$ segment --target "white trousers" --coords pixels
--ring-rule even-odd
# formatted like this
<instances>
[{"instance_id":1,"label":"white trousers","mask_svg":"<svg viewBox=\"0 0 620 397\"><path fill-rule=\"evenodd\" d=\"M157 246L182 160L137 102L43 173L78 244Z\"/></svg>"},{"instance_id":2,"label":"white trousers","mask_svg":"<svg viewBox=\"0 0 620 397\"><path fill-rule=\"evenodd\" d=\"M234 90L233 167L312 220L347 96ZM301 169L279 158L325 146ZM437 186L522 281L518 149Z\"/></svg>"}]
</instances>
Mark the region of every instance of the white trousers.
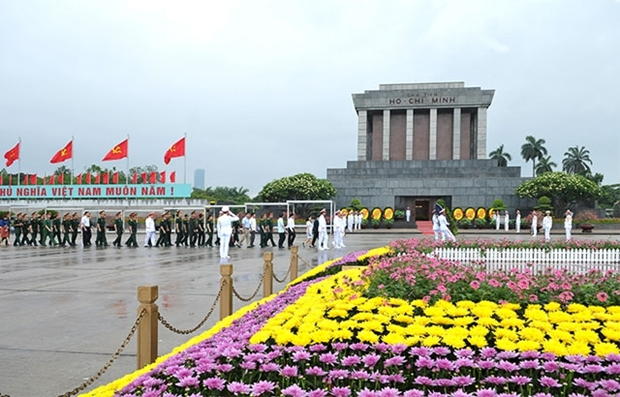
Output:
<instances>
[{"instance_id":1,"label":"white trousers","mask_svg":"<svg viewBox=\"0 0 620 397\"><path fill-rule=\"evenodd\" d=\"M156 240L155 235L156 237L156 232L154 231L148 231L150 232L146 232L146 236L144 245L147 246L149 242L149 240L151 241L151 245L154 247L156 244Z\"/></svg>"},{"instance_id":2,"label":"white trousers","mask_svg":"<svg viewBox=\"0 0 620 397\"><path fill-rule=\"evenodd\" d=\"M328 235L326 230L320 230L319 233L318 249L321 250L328 249Z\"/></svg>"},{"instance_id":3,"label":"white trousers","mask_svg":"<svg viewBox=\"0 0 620 397\"><path fill-rule=\"evenodd\" d=\"M219 246L220 254L220 258L224 259L228 258L229 254L229 245L231 237L231 234L221 234L220 237L220 248Z\"/></svg>"}]
</instances>

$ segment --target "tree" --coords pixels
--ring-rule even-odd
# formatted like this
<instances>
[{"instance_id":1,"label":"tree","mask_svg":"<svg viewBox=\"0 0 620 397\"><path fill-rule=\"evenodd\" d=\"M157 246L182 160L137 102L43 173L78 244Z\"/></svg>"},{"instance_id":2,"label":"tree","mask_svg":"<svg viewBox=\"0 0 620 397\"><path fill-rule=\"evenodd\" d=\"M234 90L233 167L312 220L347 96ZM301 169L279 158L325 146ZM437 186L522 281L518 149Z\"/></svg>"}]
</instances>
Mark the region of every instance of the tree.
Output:
<instances>
[{"instance_id":1,"label":"tree","mask_svg":"<svg viewBox=\"0 0 620 397\"><path fill-rule=\"evenodd\" d=\"M318 179L313 175L309 173L303 173L275 180L265 185L259 194L262 200L272 202L284 202L288 200L328 200L336 195L336 190L329 181L322 179Z\"/></svg>"},{"instance_id":2,"label":"tree","mask_svg":"<svg viewBox=\"0 0 620 397\"><path fill-rule=\"evenodd\" d=\"M526 136L526 143L521 146L521 155L525 160L527 162L531 160L533 163L533 171L532 175L534 176L536 167L536 161L542 159L544 155L547 155L547 150L543 145L547 142L543 139L537 139L532 136Z\"/></svg>"},{"instance_id":3,"label":"tree","mask_svg":"<svg viewBox=\"0 0 620 397\"><path fill-rule=\"evenodd\" d=\"M555 212L555 216L560 216L568 207L585 200L594 200L601 196L602 192L601 188L591 181L580 175L573 175L562 172L548 172L523 183L515 190L516 196L537 199L543 196L549 197L552 201Z\"/></svg>"},{"instance_id":4,"label":"tree","mask_svg":"<svg viewBox=\"0 0 620 397\"><path fill-rule=\"evenodd\" d=\"M511 155L508 153L503 151L504 147L503 143L495 151L493 151L489 154L490 158L490 159L497 160L498 162L498 166L501 167L505 167L508 165L508 161L511 161L512 159Z\"/></svg>"},{"instance_id":5,"label":"tree","mask_svg":"<svg viewBox=\"0 0 620 397\"><path fill-rule=\"evenodd\" d=\"M203 199L223 205L241 205L250 202L251 199L248 195L249 190L243 187L236 188L222 187L209 187L204 190L194 188L191 194L191 198Z\"/></svg>"},{"instance_id":6,"label":"tree","mask_svg":"<svg viewBox=\"0 0 620 397\"><path fill-rule=\"evenodd\" d=\"M573 146L575 147L570 147L564 155L565 157L562 163L563 165L563 171L564 171L570 174L574 174L585 175L591 172L590 167L588 164L592 165L592 161L589 156L589 151L583 147Z\"/></svg>"},{"instance_id":7,"label":"tree","mask_svg":"<svg viewBox=\"0 0 620 397\"><path fill-rule=\"evenodd\" d=\"M536 164L535 171L535 175L538 176L548 172L553 172L553 168L558 166L555 162L551 161L551 156L545 156L547 157L542 157L537 165Z\"/></svg>"}]
</instances>

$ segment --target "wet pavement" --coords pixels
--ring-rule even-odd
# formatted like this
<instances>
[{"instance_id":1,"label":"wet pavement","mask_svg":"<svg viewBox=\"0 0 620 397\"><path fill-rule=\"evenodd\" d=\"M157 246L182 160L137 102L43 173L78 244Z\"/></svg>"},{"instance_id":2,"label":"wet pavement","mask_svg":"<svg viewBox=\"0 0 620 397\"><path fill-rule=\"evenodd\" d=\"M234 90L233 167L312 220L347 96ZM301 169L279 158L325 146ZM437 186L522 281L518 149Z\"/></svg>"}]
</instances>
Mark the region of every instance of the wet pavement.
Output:
<instances>
[{"instance_id":1,"label":"wet pavement","mask_svg":"<svg viewBox=\"0 0 620 397\"><path fill-rule=\"evenodd\" d=\"M135 320L138 306L137 287L143 285L159 285L158 305L161 314L174 326L181 329L193 328L209 311L219 289L219 250L204 248L96 248L4 247L0 248L0 383L0 394L15 397L39 397L56 396L71 390L99 371L124 340ZM258 285L262 269L264 252L274 252L274 271L279 278L283 278L291 262L288 249L258 248L248 249L231 248L229 262L234 265L233 281L241 296L250 296ZM321 263L348 253L383 246L396 239L422 236L417 229L362 230L347 236L344 249L323 251L299 247L300 274ZM107 372L87 390L116 379L136 369L136 336ZM164 354L193 337L209 329L219 318L219 306L201 329L190 335L179 335L159 326L159 355ZM468 230L460 234L458 238L489 238L530 239L529 235L523 233ZM620 240L620 231L602 231L590 234L575 233L575 239ZM234 311L247 304L234 298ZM556 230L552 238L561 239L561 232ZM274 292L285 286L274 282ZM261 287L258 298L263 296Z\"/></svg>"}]
</instances>

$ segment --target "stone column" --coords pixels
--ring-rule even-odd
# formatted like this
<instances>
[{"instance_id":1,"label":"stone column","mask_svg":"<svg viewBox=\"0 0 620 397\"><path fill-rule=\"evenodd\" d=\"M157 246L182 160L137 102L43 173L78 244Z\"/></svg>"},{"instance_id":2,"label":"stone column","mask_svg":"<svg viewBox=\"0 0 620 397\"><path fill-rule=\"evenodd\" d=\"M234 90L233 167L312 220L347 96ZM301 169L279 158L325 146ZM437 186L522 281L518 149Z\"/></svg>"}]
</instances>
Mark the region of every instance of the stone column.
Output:
<instances>
[{"instance_id":1,"label":"stone column","mask_svg":"<svg viewBox=\"0 0 620 397\"><path fill-rule=\"evenodd\" d=\"M430 121L429 144L429 160L435 160L437 151L437 108L430 108Z\"/></svg>"},{"instance_id":2,"label":"stone column","mask_svg":"<svg viewBox=\"0 0 620 397\"><path fill-rule=\"evenodd\" d=\"M359 110L358 113L358 161L363 161L370 160L370 157L368 153L368 137L367 110Z\"/></svg>"},{"instance_id":3,"label":"stone column","mask_svg":"<svg viewBox=\"0 0 620 397\"><path fill-rule=\"evenodd\" d=\"M486 153L487 149L486 147L487 127L487 108L481 107L477 109L478 116L477 119L477 159L486 159L487 155Z\"/></svg>"},{"instance_id":4,"label":"stone column","mask_svg":"<svg viewBox=\"0 0 620 397\"><path fill-rule=\"evenodd\" d=\"M386 161L390 159L390 110L383 110L383 143L382 160Z\"/></svg>"},{"instance_id":5,"label":"stone column","mask_svg":"<svg viewBox=\"0 0 620 397\"><path fill-rule=\"evenodd\" d=\"M407 109L406 112L406 160L413 160L413 144L414 122L414 109Z\"/></svg>"},{"instance_id":6,"label":"stone column","mask_svg":"<svg viewBox=\"0 0 620 397\"><path fill-rule=\"evenodd\" d=\"M453 153L452 160L460 160L461 142L461 108L454 108L453 113Z\"/></svg>"}]
</instances>

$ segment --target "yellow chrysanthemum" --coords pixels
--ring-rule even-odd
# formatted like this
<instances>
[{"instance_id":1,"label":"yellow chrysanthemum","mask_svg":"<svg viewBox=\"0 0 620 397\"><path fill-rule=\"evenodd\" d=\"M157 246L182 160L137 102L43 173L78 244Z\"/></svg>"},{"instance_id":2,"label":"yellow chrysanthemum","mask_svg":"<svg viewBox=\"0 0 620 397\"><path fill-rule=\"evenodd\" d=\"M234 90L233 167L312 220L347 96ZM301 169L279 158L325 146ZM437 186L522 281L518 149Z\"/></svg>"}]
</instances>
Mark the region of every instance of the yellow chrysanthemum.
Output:
<instances>
[{"instance_id":1,"label":"yellow chrysanthemum","mask_svg":"<svg viewBox=\"0 0 620 397\"><path fill-rule=\"evenodd\" d=\"M473 336L469 338L468 337L468 342L473 346L478 348L482 348L487 346L488 344L487 339L482 336Z\"/></svg>"},{"instance_id":2,"label":"yellow chrysanthemum","mask_svg":"<svg viewBox=\"0 0 620 397\"><path fill-rule=\"evenodd\" d=\"M395 324L389 324L386 326L386 330L391 333L395 333L403 335L407 334L406 333L406 328L402 326Z\"/></svg>"},{"instance_id":3,"label":"yellow chrysanthemum","mask_svg":"<svg viewBox=\"0 0 620 397\"><path fill-rule=\"evenodd\" d=\"M485 327L481 326L477 325L479 326L474 326L469 329L469 334L473 336L478 336L482 337L486 336L489 332L489 329Z\"/></svg>"},{"instance_id":4,"label":"yellow chrysanthemum","mask_svg":"<svg viewBox=\"0 0 620 397\"><path fill-rule=\"evenodd\" d=\"M379 336L373 332L368 330L362 330L357 333L357 337L361 342L376 343L379 341Z\"/></svg>"},{"instance_id":5,"label":"yellow chrysanthemum","mask_svg":"<svg viewBox=\"0 0 620 397\"><path fill-rule=\"evenodd\" d=\"M428 304L422 300L420 299L418 299L413 301L409 304L413 307L422 308L424 308L428 307Z\"/></svg>"},{"instance_id":6,"label":"yellow chrysanthemum","mask_svg":"<svg viewBox=\"0 0 620 397\"><path fill-rule=\"evenodd\" d=\"M550 323L546 321L533 321L529 323L529 326L533 328L537 328L547 332L553 329L553 325Z\"/></svg>"},{"instance_id":7,"label":"yellow chrysanthemum","mask_svg":"<svg viewBox=\"0 0 620 397\"><path fill-rule=\"evenodd\" d=\"M482 306L477 306L471 309L470 308L471 313L479 318L487 318L492 317L494 312L492 311L495 309L491 308Z\"/></svg>"},{"instance_id":8,"label":"yellow chrysanthemum","mask_svg":"<svg viewBox=\"0 0 620 397\"><path fill-rule=\"evenodd\" d=\"M308 334L314 344L325 343L326 343L330 341L332 337L332 333L328 331L321 330L317 330Z\"/></svg>"},{"instance_id":9,"label":"yellow chrysanthemum","mask_svg":"<svg viewBox=\"0 0 620 397\"><path fill-rule=\"evenodd\" d=\"M347 310L337 309L331 309L327 314L328 317L332 318L336 318L340 317L341 318L347 318L348 314L348 312Z\"/></svg>"},{"instance_id":10,"label":"yellow chrysanthemum","mask_svg":"<svg viewBox=\"0 0 620 397\"><path fill-rule=\"evenodd\" d=\"M532 341L542 342L545 338L545 333L539 329L538 328L530 327L525 327L519 331L519 335L522 339Z\"/></svg>"},{"instance_id":11,"label":"yellow chrysanthemum","mask_svg":"<svg viewBox=\"0 0 620 397\"><path fill-rule=\"evenodd\" d=\"M429 326L431 327L426 327L426 332L431 336L440 336L444 334L445 334L445 328L438 326Z\"/></svg>"},{"instance_id":12,"label":"yellow chrysanthemum","mask_svg":"<svg viewBox=\"0 0 620 397\"><path fill-rule=\"evenodd\" d=\"M358 313L351 317L352 320L360 322L367 321L373 319L374 315L372 313L364 312L362 313Z\"/></svg>"},{"instance_id":13,"label":"yellow chrysanthemum","mask_svg":"<svg viewBox=\"0 0 620 397\"><path fill-rule=\"evenodd\" d=\"M567 353L571 355L577 355L586 356L590 355L591 351L591 349L588 343L584 341L576 340L574 342L567 345Z\"/></svg>"},{"instance_id":14,"label":"yellow chrysanthemum","mask_svg":"<svg viewBox=\"0 0 620 397\"><path fill-rule=\"evenodd\" d=\"M556 324L559 323L565 322L569 322L571 321L571 317L568 313L560 311L551 311L553 312L549 312L549 322Z\"/></svg>"},{"instance_id":15,"label":"yellow chrysanthemum","mask_svg":"<svg viewBox=\"0 0 620 397\"><path fill-rule=\"evenodd\" d=\"M568 351L565 344L564 344L560 341L556 339L553 339L543 342L543 348L545 352L553 353L554 354L558 356L563 356L567 355Z\"/></svg>"},{"instance_id":16,"label":"yellow chrysanthemum","mask_svg":"<svg viewBox=\"0 0 620 397\"><path fill-rule=\"evenodd\" d=\"M586 306L582 305L583 304L571 303L573 304L570 304L566 307L566 311L570 313L577 313L581 311L587 310Z\"/></svg>"},{"instance_id":17,"label":"yellow chrysanthemum","mask_svg":"<svg viewBox=\"0 0 620 397\"><path fill-rule=\"evenodd\" d=\"M311 344L312 340L309 334L305 333L301 334L298 334L294 335L291 339L291 343L296 346L306 346L310 344Z\"/></svg>"},{"instance_id":18,"label":"yellow chrysanthemum","mask_svg":"<svg viewBox=\"0 0 620 397\"><path fill-rule=\"evenodd\" d=\"M541 347L541 345L539 341L531 340L521 340L516 343L516 350L523 352L530 351L538 351Z\"/></svg>"},{"instance_id":19,"label":"yellow chrysanthemum","mask_svg":"<svg viewBox=\"0 0 620 397\"><path fill-rule=\"evenodd\" d=\"M429 317L442 317L446 315L446 311L441 308L436 306L431 306L433 307L428 307L424 309L424 314Z\"/></svg>"},{"instance_id":20,"label":"yellow chrysanthemum","mask_svg":"<svg viewBox=\"0 0 620 397\"><path fill-rule=\"evenodd\" d=\"M400 314L394 317L394 319L395 321L403 323L410 324L414 322L414 319L410 316L404 314Z\"/></svg>"},{"instance_id":21,"label":"yellow chrysanthemum","mask_svg":"<svg viewBox=\"0 0 620 397\"><path fill-rule=\"evenodd\" d=\"M469 310L476 306L477 305L473 302L468 300L462 300L464 301L459 301L455 303L456 306L460 308L465 308Z\"/></svg>"},{"instance_id":22,"label":"yellow chrysanthemum","mask_svg":"<svg viewBox=\"0 0 620 397\"><path fill-rule=\"evenodd\" d=\"M574 341L574 339L572 333L566 331L555 329L551 330L550 329L547 333L550 338L560 341L570 343Z\"/></svg>"},{"instance_id":23,"label":"yellow chrysanthemum","mask_svg":"<svg viewBox=\"0 0 620 397\"><path fill-rule=\"evenodd\" d=\"M508 339L514 341L519 340L519 337L517 333L513 330L508 329L504 328L499 328L495 329L494 334L497 339Z\"/></svg>"},{"instance_id":24,"label":"yellow chrysanthemum","mask_svg":"<svg viewBox=\"0 0 620 397\"><path fill-rule=\"evenodd\" d=\"M458 307L454 307L446 310L446 312L449 316L454 317L460 317L469 315L469 309Z\"/></svg>"},{"instance_id":25,"label":"yellow chrysanthemum","mask_svg":"<svg viewBox=\"0 0 620 397\"><path fill-rule=\"evenodd\" d=\"M547 312L551 312L560 310L562 309L561 305L557 302L548 302L544 307Z\"/></svg>"},{"instance_id":26,"label":"yellow chrysanthemum","mask_svg":"<svg viewBox=\"0 0 620 397\"><path fill-rule=\"evenodd\" d=\"M425 326L418 324L409 324L405 329L406 334L409 335L416 336L416 335L420 336L425 335L427 334L427 330Z\"/></svg>"},{"instance_id":27,"label":"yellow chrysanthemum","mask_svg":"<svg viewBox=\"0 0 620 397\"><path fill-rule=\"evenodd\" d=\"M513 310L509 308L505 307L495 310L495 314L502 319L513 318L514 318L518 317L517 313Z\"/></svg>"},{"instance_id":28,"label":"yellow chrysanthemum","mask_svg":"<svg viewBox=\"0 0 620 397\"><path fill-rule=\"evenodd\" d=\"M574 332L574 337L576 341L581 341L591 343L596 343L601 342L597 333L591 330L579 330Z\"/></svg>"},{"instance_id":29,"label":"yellow chrysanthemum","mask_svg":"<svg viewBox=\"0 0 620 397\"><path fill-rule=\"evenodd\" d=\"M465 340L457 336L451 335L445 335L442 339L443 343L450 347L457 349L461 349L465 347L466 345Z\"/></svg>"},{"instance_id":30,"label":"yellow chrysanthemum","mask_svg":"<svg viewBox=\"0 0 620 397\"><path fill-rule=\"evenodd\" d=\"M493 318L489 317L478 318L477 323L478 325L486 327L495 327L499 325L499 322Z\"/></svg>"},{"instance_id":31,"label":"yellow chrysanthemum","mask_svg":"<svg viewBox=\"0 0 620 397\"><path fill-rule=\"evenodd\" d=\"M439 336L433 335L422 339L422 345L428 347L432 347L440 344L441 339Z\"/></svg>"},{"instance_id":32,"label":"yellow chrysanthemum","mask_svg":"<svg viewBox=\"0 0 620 397\"><path fill-rule=\"evenodd\" d=\"M382 337L381 338L383 342L391 345L402 344L407 344L406 338L403 335L395 333L391 333Z\"/></svg>"},{"instance_id":33,"label":"yellow chrysanthemum","mask_svg":"<svg viewBox=\"0 0 620 397\"><path fill-rule=\"evenodd\" d=\"M510 327L519 328L523 327L525 321L519 318L505 318L500 322L500 326L508 328Z\"/></svg>"},{"instance_id":34,"label":"yellow chrysanthemum","mask_svg":"<svg viewBox=\"0 0 620 397\"><path fill-rule=\"evenodd\" d=\"M453 319L454 324L458 326L465 326L474 323L475 321L474 317L470 316L466 316L462 317L458 317Z\"/></svg>"},{"instance_id":35,"label":"yellow chrysanthemum","mask_svg":"<svg viewBox=\"0 0 620 397\"><path fill-rule=\"evenodd\" d=\"M546 312L542 310L538 309L532 309L528 308L524 313L524 317L529 320L534 321L548 322L548 316Z\"/></svg>"},{"instance_id":36,"label":"yellow chrysanthemum","mask_svg":"<svg viewBox=\"0 0 620 397\"><path fill-rule=\"evenodd\" d=\"M341 329L343 328L332 331L332 335L335 340L342 341L347 341L354 337L354 333L348 329Z\"/></svg>"},{"instance_id":37,"label":"yellow chrysanthemum","mask_svg":"<svg viewBox=\"0 0 620 397\"><path fill-rule=\"evenodd\" d=\"M617 344L613 343L603 342L602 343L598 343L594 345L594 351L597 356L604 357L610 354L620 354L620 350Z\"/></svg>"},{"instance_id":38,"label":"yellow chrysanthemum","mask_svg":"<svg viewBox=\"0 0 620 397\"><path fill-rule=\"evenodd\" d=\"M496 348L506 351L513 351L517 350L517 345L514 341L507 338L499 338L501 339L496 339L495 344Z\"/></svg>"}]
</instances>

